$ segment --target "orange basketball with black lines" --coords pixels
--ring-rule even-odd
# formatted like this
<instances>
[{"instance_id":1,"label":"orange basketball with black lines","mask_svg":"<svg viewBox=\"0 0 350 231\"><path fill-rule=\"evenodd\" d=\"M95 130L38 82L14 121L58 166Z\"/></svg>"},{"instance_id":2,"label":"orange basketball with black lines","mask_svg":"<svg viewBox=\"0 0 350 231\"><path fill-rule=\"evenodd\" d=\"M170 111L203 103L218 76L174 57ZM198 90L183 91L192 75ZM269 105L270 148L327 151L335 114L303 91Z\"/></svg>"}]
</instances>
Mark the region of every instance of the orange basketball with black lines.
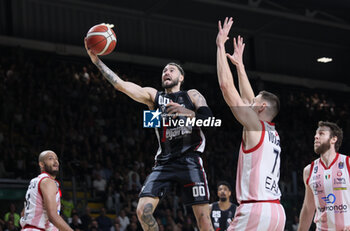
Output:
<instances>
[{"instance_id":1,"label":"orange basketball with black lines","mask_svg":"<svg viewBox=\"0 0 350 231\"><path fill-rule=\"evenodd\" d=\"M106 55L111 53L114 49L117 41L116 36L110 25L102 23L94 26L89 30L86 36L86 40L87 46L94 54L99 55Z\"/></svg>"}]
</instances>

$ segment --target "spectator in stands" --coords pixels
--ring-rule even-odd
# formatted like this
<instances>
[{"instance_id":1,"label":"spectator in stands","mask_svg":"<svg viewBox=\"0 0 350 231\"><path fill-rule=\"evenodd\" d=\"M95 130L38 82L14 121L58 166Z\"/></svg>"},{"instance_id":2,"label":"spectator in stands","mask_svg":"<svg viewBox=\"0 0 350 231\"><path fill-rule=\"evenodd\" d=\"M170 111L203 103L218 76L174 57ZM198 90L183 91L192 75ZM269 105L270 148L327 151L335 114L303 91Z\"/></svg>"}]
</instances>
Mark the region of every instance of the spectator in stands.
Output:
<instances>
[{"instance_id":1,"label":"spectator in stands","mask_svg":"<svg viewBox=\"0 0 350 231\"><path fill-rule=\"evenodd\" d=\"M129 231L139 231L138 228L137 223L133 222L129 224L126 230Z\"/></svg>"},{"instance_id":2,"label":"spectator in stands","mask_svg":"<svg viewBox=\"0 0 350 231\"><path fill-rule=\"evenodd\" d=\"M0 231L3 231L5 227L5 223L6 224L0 217Z\"/></svg>"},{"instance_id":3,"label":"spectator in stands","mask_svg":"<svg viewBox=\"0 0 350 231\"><path fill-rule=\"evenodd\" d=\"M127 217L124 209L123 208L120 212L120 213L118 217L120 224L120 229L121 231L125 231L127 227L130 223L130 221L128 217Z\"/></svg>"},{"instance_id":4,"label":"spectator in stands","mask_svg":"<svg viewBox=\"0 0 350 231\"><path fill-rule=\"evenodd\" d=\"M185 219L183 215L183 211L180 209L177 210L177 215L175 221L176 224L181 224L181 225L185 223Z\"/></svg>"},{"instance_id":5,"label":"spectator in stands","mask_svg":"<svg viewBox=\"0 0 350 231\"><path fill-rule=\"evenodd\" d=\"M72 229L75 230L83 230L83 226L79 217L77 213L72 213L72 220L69 224Z\"/></svg>"},{"instance_id":6,"label":"spectator in stands","mask_svg":"<svg viewBox=\"0 0 350 231\"><path fill-rule=\"evenodd\" d=\"M115 189L115 188L114 184L110 184L108 187L107 192L106 206L108 210L109 211L113 211L113 213L119 213L121 205L120 202L120 194Z\"/></svg>"},{"instance_id":7,"label":"spectator in stands","mask_svg":"<svg viewBox=\"0 0 350 231\"><path fill-rule=\"evenodd\" d=\"M130 223L135 223L137 226L137 230L142 231L142 228L140 223L139 222L136 214L132 214L131 216Z\"/></svg>"},{"instance_id":8,"label":"spectator in stands","mask_svg":"<svg viewBox=\"0 0 350 231\"><path fill-rule=\"evenodd\" d=\"M13 221L12 220L8 220L10 221L6 222L6 227L5 231L18 231L19 229L19 228L15 226Z\"/></svg>"},{"instance_id":9,"label":"spectator in stands","mask_svg":"<svg viewBox=\"0 0 350 231\"><path fill-rule=\"evenodd\" d=\"M128 172L128 182L129 182L128 186L128 190L132 190L133 183L134 185L135 183L138 187L140 184L140 177L138 173L138 164L135 162L133 165L132 169Z\"/></svg>"},{"instance_id":10,"label":"spectator in stands","mask_svg":"<svg viewBox=\"0 0 350 231\"><path fill-rule=\"evenodd\" d=\"M120 231L121 229L120 230L121 226L120 221L118 216L116 216L113 221L113 226L112 226L110 231Z\"/></svg>"},{"instance_id":11,"label":"spectator in stands","mask_svg":"<svg viewBox=\"0 0 350 231\"><path fill-rule=\"evenodd\" d=\"M93 186L95 195L100 197L103 198L105 197L106 181L100 174L101 173L96 173L96 178L93 182Z\"/></svg>"},{"instance_id":12,"label":"spectator in stands","mask_svg":"<svg viewBox=\"0 0 350 231\"><path fill-rule=\"evenodd\" d=\"M118 223L113 223L115 224L111 227L111 231L120 231L120 224Z\"/></svg>"},{"instance_id":13,"label":"spectator in stands","mask_svg":"<svg viewBox=\"0 0 350 231\"><path fill-rule=\"evenodd\" d=\"M91 225L89 229L89 231L102 231L102 229L100 228L96 219L93 219Z\"/></svg>"},{"instance_id":14,"label":"spectator in stands","mask_svg":"<svg viewBox=\"0 0 350 231\"><path fill-rule=\"evenodd\" d=\"M63 192L63 197L61 199L62 213L67 219L72 218L72 210L74 209L74 205L72 199L71 200L71 195L68 191L64 191L66 192Z\"/></svg>"},{"instance_id":15,"label":"spectator in stands","mask_svg":"<svg viewBox=\"0 0 350 231\"><path fill-rule=\"evenodd\" d=\"M299 217L296 215L294 215L294 221L292 225L292 231L297 231L299 226Z\"/></svg>"},{"instance_id":16,"label":"spectator in stands","mask_svg":"<svg viewBox=\"0 0 350 231\"><path fill-rule=\"evenodd\" d=\"M14 203L11 203L9 207L9 212L6 213L4 217L4 221L7 222L12 219L10 218L12 217L13 219L13 224L16 228L20 228L19 219L20 221L20 216L17 212L16 214L16 207Z\"/></svg>"},{"instance_id":17,"label":"spectator in stands","mask_svg":"<svg viewBox=\"0 0 350 231\"><path fill-rule=\"evenodd\" d=\"M92 222L91 211L90 207L86 206L85 211L85 212L81 217L82 224L82 228L84 231L88 231L89 227L90 226Z\"/></svg>"},{"instance_id":18,"label":"spectator in stands","mask_svg":"<svg viewBox=\"0 0 350 231\"><path fill-rule=\"evenodd\" d=\"M139 180L138 174L135 172L134 171L131 175L131 178L129 178L128 189L129 191L136 192L134 191L138 192L141 188L142 186Z\"/></svg>"},{"instance_id":19,"label":"spectator in stands","mask_svg":"<svg viewBox=\"0 0 350 231\"><path fill-rule=\"evenodd\" d=\"M96 220L98 222L98 226L101 230L102 231L110 231L110 229L112 226L112 222L110 218L106 216L106 210L105 208L101 208L100 212L100 216L97 217Z\"/></svg>"}]
</instances>

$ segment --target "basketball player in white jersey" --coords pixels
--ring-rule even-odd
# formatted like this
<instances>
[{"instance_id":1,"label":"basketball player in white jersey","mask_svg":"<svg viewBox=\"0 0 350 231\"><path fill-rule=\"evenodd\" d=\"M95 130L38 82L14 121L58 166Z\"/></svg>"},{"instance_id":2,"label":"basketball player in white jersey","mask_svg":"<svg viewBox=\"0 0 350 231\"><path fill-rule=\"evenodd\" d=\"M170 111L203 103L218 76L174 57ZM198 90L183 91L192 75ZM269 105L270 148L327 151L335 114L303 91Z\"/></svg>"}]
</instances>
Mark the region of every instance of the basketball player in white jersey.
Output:
<instances>
[{"instance_id":1,"label":"basketball player in white jersey","mask_svg":"<svg viewBox=\"0 0 350 231\"><path fill-rule=\"evenodd\" d=\"M316 230L333 230L350 231L350 160L349 156L337 153L342 143L343 134L342 130L334 123L320 121L314 137L314 151L321 156L304 168L304 172L303 176L306 190L303 206L300 214L299 231L309 230L313 217L316 224Z\"/></svg>"},{"instance_id":2,"label":"basketball player in white jersey","mask_svg":"<svg viewBox=\"0 0 350 231\"><path fill-rule=\"evenodd\" d=\"M55 231L73 231L67 223L60 217L60 195L59 184L55 179L59 171L59 162L56 154L52 151L43 151L39 156L39 163L41 174L30 181L30 184L26 193L25 203L20 222L23 230L26 231L36 231L40 230Z\"/></svg>"},{"instance_id":3,"label":"basketball player in white jersey","mask_svg":"<svg viewBox=\"0 0 350 231\"><path fill-rule=\"evenodd\" d=\"M279 111L279 101L278 97L271 93L264 91L255 96L248 79L243 63L243 53L245 45L242 38L234 39L234 51L233 55L226 54L225 47L225 43L228 39L228 34L233 22L232 18L226 18L222 26L220 20L218 24L219 30L216 41L217 45L217 70L219 83L224 99L229 106L234 116L243 126L242 142L239 153L236 182L236 194L239 205L236 211L234 219L227 230L247 230L272 231L276 230L280 231L284 230L285 222L285 213L283 207L279 201L281 194L278 184L279 180L280 164L280 139L272 121ZM236 67L238 76L240 94L236 89L228 62L227 56Z\"/></svg>"}]
</instances>

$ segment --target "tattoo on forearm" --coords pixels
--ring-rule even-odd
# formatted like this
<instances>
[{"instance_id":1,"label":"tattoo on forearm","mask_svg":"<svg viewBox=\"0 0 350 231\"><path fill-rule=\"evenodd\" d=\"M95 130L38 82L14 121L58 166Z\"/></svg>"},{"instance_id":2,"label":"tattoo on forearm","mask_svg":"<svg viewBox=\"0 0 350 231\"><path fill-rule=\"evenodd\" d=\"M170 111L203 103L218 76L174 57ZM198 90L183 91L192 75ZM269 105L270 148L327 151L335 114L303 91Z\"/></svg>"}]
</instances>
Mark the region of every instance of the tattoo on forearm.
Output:
<instances>
[{"instance_id":1,"label":"tattoo on forearm","mask_svg":"<svg viewBox=\"0 0 350 231\"><path fill-rule=\"evenodd\" d=\"M96 64L97 68L101 71L102 75L114 86L116 85L119 78L116 74L101 61L98 61Z\"/></svg>"},{"instance_id":2,"label":"tattoo on forearm","mask_svg":"<svg viewBox=\"0 0 350 231\"><path fill-rule=\"evenodd\" d=\"M158 225L155 219L152 214L153 209L153 205L150 203L149 203L144 206L143 213L141 218L143 223L147 225L148 231L158 231Z\"/></svg>"}]
</instances>

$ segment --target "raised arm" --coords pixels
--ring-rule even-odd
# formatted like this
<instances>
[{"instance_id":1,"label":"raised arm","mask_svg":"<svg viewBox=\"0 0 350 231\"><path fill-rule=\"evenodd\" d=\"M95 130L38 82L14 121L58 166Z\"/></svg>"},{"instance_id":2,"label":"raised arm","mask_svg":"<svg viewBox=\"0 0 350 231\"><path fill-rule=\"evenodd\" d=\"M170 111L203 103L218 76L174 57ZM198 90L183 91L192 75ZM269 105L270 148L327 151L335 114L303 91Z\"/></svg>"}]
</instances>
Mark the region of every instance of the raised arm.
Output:
<instances>
[{"instance_id":1,"label":"raised arm","mask_svg":"<svg viewBox=\"0 0 350 231\"><path fill-rule=\"evenodd\" d=\"M233 77L227 60L225 48L225 43L228 39L228 34L233 22L231 17L230 19L226 18L222 27L219 20L218 26L219 30L216 41L217 47L217 72L219 84L224 98L226 102L230 108L236 119L249 131L257 131L261 130L261 124L257 115L249 106L249 104L244 103L236 88L234 84Z\"/></svg>"},{"instance_id":2,"label":"raised arm","mask_svg":"<svg viewBox=\"0 0 350 231\"><path fill-rule=\"evenodd\" d=\"M234 53L231 55L227 54L227 56L230 60L236 67L238 78L240 94L242 98L242 100L246 103L251 104L255 96L247 75L243 62L243 54L245 46L245 43L243 43L243 37L239 36L238 35L237 41L235 37L233 40L234 49Z\"/></svg>"},{"instance_id":3,"label":"raised arm","mask_svg":"<svg viewBox=\"0 0 350 231\"><path fill-rule=\"evenodd\" d=\"M299 219L299 224L298 231L308 231L311 225L313 216L314 216L316 207L315 208L315 204L312 191L310 187L307 183L307 180L309 176L310 172L311 165L308 165L308 166L304 168L303 176L305 187L305 196Z\"/></svg>"},{"instance_id":4,"label":"raised arm","mask_svg":"<svg viewBox=\"0 0 350 231\"><path fill-rule=\"evenodd\" d=\"M57 188L56 184L52 179L46 178L41 181L40 186L39 185L43 198L44 206L48 216L50 222L61 231L73 231L70 226L66 223L58 213L57 209L57 205L56 198Z\"/></svg>"},{"instance_id":5,"label":"raised arm","mask_svg":"<svg viewBox=\"0 0 350 231\"><path fill-rule=\"evenodd\" d=\"M154 104L154 101L157 90L153 88L147 87L141 87L138 85L134 83L122 80L120 77L104 64L92 51L87 48L86 41L84 41L85 43L85 47L89 56L91 60L96 66L107 80L118 90L124 93L130 97L134 100L141 103L146 104L149 108L153 108Z\"/></svg>"}]
</instances>

